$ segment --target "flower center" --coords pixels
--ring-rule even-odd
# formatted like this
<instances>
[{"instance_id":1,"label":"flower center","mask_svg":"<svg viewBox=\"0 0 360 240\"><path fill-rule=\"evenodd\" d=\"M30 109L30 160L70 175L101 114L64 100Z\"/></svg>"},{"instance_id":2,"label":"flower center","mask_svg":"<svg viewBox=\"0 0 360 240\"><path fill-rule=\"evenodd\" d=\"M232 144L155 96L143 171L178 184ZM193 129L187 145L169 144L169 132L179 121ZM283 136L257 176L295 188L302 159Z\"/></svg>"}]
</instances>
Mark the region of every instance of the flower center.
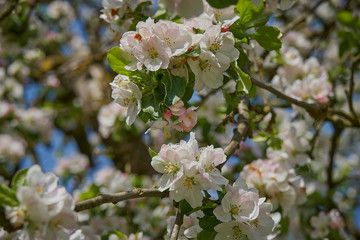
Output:
<instances>
[{"instance_id":1,"label":"flower center","mask_svg":"<svg viewBox=\"0 0 360 240\"><path fill-rule=\"evenodd\" d=\"M164 170L164 172L169 173L174 173L178 171L179 170L177 166L173 164L169 163L170 164L166 164Z\"/></svg>"},{"instance_id":2,"label":"flower center","mask_svg":"<svg viewBox=\"0 0 360 240\"><path fill-rule=\"evenodd\" d=\"M194 178L195 177L187 177L185 181L184 182L184 186L188 188L186 189L192 188L193 185L195 185Z\"/></svg>"},{"instance_id":3,"label":"flower center","mask_svg":"<svg viewBox=\"0 0 360 240\"><path fill-rule=\"evenodd\" d=\"M240 229L239 226L235 226L231 229L233 229L233 233L234 233L232 237L234 239L244 239L242 238L246 237L247 240L247 238L245 235L244 237L244 235Z\"/></svg>"},{"instance_id":4,"label":"flower center","mask_svg":"<svg viewBox=\"0 0 360 240\"><path fill-rule=\"evenodd\" d=\"M205 71L206 72L208 70L210 70L210 63L209 65L208 60L204 60L203 62L203 60L199 60L199 64L201 71Z\"/></svg>"},{"instance_id":5,"label":"flower center","mask_svg":"<svg viewBox=\"0 0 360 240\"><path fill-rule=\"evenodd\" d=\"M148 51L150 58L154 59L158 57L158 53L156 52L154 48L150 48Z\"/></svg>"},{"instance_id":6,"label":"flower center","mask_svg":"<svg viewBox=\"0 0 360 240\"><path fill-rule=\"evenodd\" d=\"M221 47L221 46L220 42L216 41L209 47L209 49L210 51L215 52Z\"/></svg>"},{"instance_id":7,"label":"flower center","mask_svg":"<svg viewBox=\"0 0 360 240\"><path fill-rule=\"evenodd\" d=\"M241 211L241 209L239 205L231 205L231 207L230 214L233 215L238 215Z\"/></svg>"}]
</instances>

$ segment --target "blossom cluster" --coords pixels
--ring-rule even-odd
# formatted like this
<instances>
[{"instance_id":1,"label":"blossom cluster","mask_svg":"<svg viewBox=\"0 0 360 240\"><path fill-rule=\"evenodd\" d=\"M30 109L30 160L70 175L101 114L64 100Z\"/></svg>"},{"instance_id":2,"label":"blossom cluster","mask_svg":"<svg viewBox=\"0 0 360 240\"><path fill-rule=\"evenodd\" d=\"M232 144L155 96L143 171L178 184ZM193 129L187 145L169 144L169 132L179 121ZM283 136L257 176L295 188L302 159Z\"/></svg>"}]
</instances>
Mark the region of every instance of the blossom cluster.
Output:
<instances>
[{"instance_id":1,"label":"blossom cluster","mask_svg":"<svg viewBox=\"0 0 360 240\"><path fill-rule=\"evenodd\" d=\"M215 148L212 146L208 146L203 148L199 148L194 133L190 133L190 138L188 142L182 140L179 144L174 144L162 145L160 152L152 158L151 164L156 171L163 174L159 182L159 190L164 191L168 189L170 192L170 198L178 202L184 199L194 208L202 205L203 196L201 191L213 189L221 191L222 190L221 186L227 184L228 180L222 176L220 172L216 167L226 161L226 156L221 148Z\"/></svg>"},{"instance_id":2,"label":"blossom cluster","mask_svg":"<svg viewBox=\"0 0 360 240\"><path fill-rule=\"evenodd\" d=\"M227 239L266 239L266 237L273 232L274 226L274 221L270 214L272 210L272 204L265 201L265 197L260 198L256 189L249 189L243 179L239 178L234 182L233 186L228 185L225 187L227 191L220 204L214 211L215 216L222 222L223 222L214 227L217 234L215 238L216 240Z\"/></svg>"},{"instance_id":3,"label":"blossom cluster","mask_svg":"<svg viewBox=\"0 0 360 240\"><path fill-rule=\"evenodd\" d=\"M316 216L312 216L310 220L311 225L313 228L310 235L314 239L323 239L329 237L330 231L333 230L338 230L341 237L347 238L347 237L343 228L344 226L344 222L338 210L334 209L333 208L330 212L326 213L322 211Z\"/></svg>"},{"instance_id":4,"label":"blossom cluster","mask_svg":"<svg viewBox=\"0 0 360 240\"><path fill-rule=\"evenodd\" d=\"M22 139L18 137L13 136L6 134L0 134L0 162L7 161L17 161L22 157L25 155L26 147L26 142Z\"/></svg>"},{"instance_id":5,"label":"blossom cluster","mask_svg":"<svg viewBox=\"0 0 360 240\"><path fill-rule=\"evenodd\" d=\"M245 181L249 187L254 187L258 189L260 196L266 196L273 205L275 211L280 205L282 210L283 215L286 216L293 213L297 206L305 202L306 201L305 186L304 179L296 174L294 169L288 169L284 163L272 160L265 160L259 159L245 166L241 172L240 175Z\"/></svg>"},{"instance_id":6,"label":"blossom cluster","mask_svg":"<svg viewBox=\"0 0 360 240\"><path fill-rule=\"evenodd\" d=\"M205 85L212 88L217 88L222 85L223 77L222 72L228 69L231 62L236 60L239 56L239 52L234 46L235 41L231 32L228 32L228 28L223 28L219 25L214 25L210 17L204 16L185 21L184 24L178 24L171 21L161 20L155 24L153 19L149 18L144 22L140 21L136 27L136 31L132 31L125 33L120 41L120 48L123 54L130 63L125 68L132 71L144 69L143 67L151 71L156 71L160 69L170 69L175 76L187 77L187 70L185 66L186 61L195 75L195 90L200 91ZM201 50L200 55L191 57L182 55L192 52L190 51L198 46ZM194 30L197 29L204 34L198 33Z\"/></svg>"},{"instance_id":7,"label":"blossom cluster","mask_svg":"<svg viewBox=\"0 0 360 240\"><path fill-rule=\"evenodd\" d=\"M333 90L331 85L328 81L328 75L326 69L322 66L320 64L317 58L311 57L304 61L299 51L293 47L284 46L281 50L283 65L277 69L277 73L271 82L278 88L283 89L286 94L296 99L311 103L325 103L329 102L329 97L333 96ZM269 55L267 62L274 56Z\"/></svg>"},{"instance_id":8,"label":"blossom cluster","mask_svg":"<svg viewBox=\"0 0 360 240\"><path fill-rule=\"evenodd\" d=\"M44 174L39 165L35 165L28 169L26 176L26 181L27 185L19 186L16 193L16 196L19 202L19 205L15 207L6 207L6 216L15 228L16 227L23 226L21 235L21 239L56 239L60 237L63 239L68 239L77 226L77 217L74 211L74 202L71 196L67 193L65 188L58 185L58 178L52 173L48 173Z\"/></svg>"},{"instance_id":9,"label":"blossom cluster","mask_svg":"<svg viewBox=\"0 0 360 240\"><path fill-rule=\"evenodd\" d=\"M63 157L59 159L54 171L57 175L63 177L61 178L66 178L70 175L76 175L85 174L86 171L89 166L89 160L87 156L83 154L77 153L69 157Z\"/></svg>"},{"instance_id":10,"label":"blossom cluster","mask_svg":"<svg viewBox=\"0 0 360 240\"><path fill-rule=\"evenodd\" d=\"M168 128L173 129L180 132L189 132L193 129L197 122L197 113L194 111L198 108L193 106L186 109L182 100L180 98L176 103L170 106L169 107L164 114L165 120L160 120L155 122L152 126L146 133L153 129L164 129L165 137L170 137L170 132L169 134ZM171 122L170 119L176 119Z\"/></svg>"}]
</instances>

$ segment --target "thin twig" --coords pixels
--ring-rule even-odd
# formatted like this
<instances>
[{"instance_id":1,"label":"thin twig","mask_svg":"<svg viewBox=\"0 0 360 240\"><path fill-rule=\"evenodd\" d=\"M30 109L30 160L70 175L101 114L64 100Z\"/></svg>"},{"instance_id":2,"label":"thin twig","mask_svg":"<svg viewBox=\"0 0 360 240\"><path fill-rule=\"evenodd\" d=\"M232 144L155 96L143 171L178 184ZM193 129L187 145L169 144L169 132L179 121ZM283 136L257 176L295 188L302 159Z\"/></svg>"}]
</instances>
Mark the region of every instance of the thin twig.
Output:
<instances>
[{"instance_id":1,"label":"thin twig","mask_svg":"<svg viewBox=\"0 0 360 240\"><path fill-rule=\"evenodd\" d=\"M349 90L347 94L349 109L352 114L354 119L355 119L357 124L360 125L357 115L354 109L353 103L353 99L354 85L354 79L355 71L360 59L360 55L358 55L358 56L354 58L351 67L351 74L349 84Z\"/></svg>"},{"instance_id":2,"label":"thin twig","mask_svg":"<svg viewBox=\"0 0 360 240\"><path fill-rule=\"evenodd\" d=\"M328 198L331 199L334 186L333 175L333 170L335 158L335 154L337 147L338 143L338 139L343 129L338 127L334 124L333 123L334 129L334 133L331 142L331 144L329 152L329 164L327 170L327 176L328 194Z\"/></svg>"},{"instance_id":3,"label":"thin twig","mask_svg":"<svg viewBox=\"0 0 360 240\"><path fill-rule=\"evenodd\" d=\"M177 240L178 238L178 237L180 230L181 226L183 223L183 217L185 216L178 211L176 215L176 217L175 222L170 235L170 240Z\"/></svg>"},{"instance_id":4,"label":"thin twig","mask_svg":"<svg viewBox=\"0 0 360 240\"><path fill-rule=\"evenodd\" d=\"M77 203L74 210L78 212L96 207L101 205L105 203L111 203L116 204L116 203L121 201L140 198L147 197L158 197L162 198L167 197L169 196L169 192L167 191L162 192L156 189L146 189L136 188L131 191L121 192L122 193L108 194L102 194L99 196L86 200L81 201Z\"/></svg>"},{"instance_id":5,"label":"thin twig","mask_svg":"<svg viewBox=\"0 0 360 240\"><path fill-rule=\"evenodd\" d=\"M303 108L315 119L324 119L326 116L327 110L327 106L322 104L314 103L307 103L288 96L278 90L274 88L269 84L266 84L260 81L251 78L252 83L257 86L261 88L265 89L277 96L277 97L286 101L293 104Z\"/></svg>"},{"instance_id":6,"label":"thin twig","mask_svg":"<svg viewBox=\"0 0 360 240\"><path fill-rule=\"evenodd\" d=\"M234 130L234 134L229 144L225 147L224 152L227 157L227 159L229 159L239 147L240 142L245 138L248 136L249 130L249 123L250 119L249 112L249 101L248 96L246 96L241 98L239 103L238 106L238 118L237 122L238 124L236 128Z\"/></svg>"}]
</instances>

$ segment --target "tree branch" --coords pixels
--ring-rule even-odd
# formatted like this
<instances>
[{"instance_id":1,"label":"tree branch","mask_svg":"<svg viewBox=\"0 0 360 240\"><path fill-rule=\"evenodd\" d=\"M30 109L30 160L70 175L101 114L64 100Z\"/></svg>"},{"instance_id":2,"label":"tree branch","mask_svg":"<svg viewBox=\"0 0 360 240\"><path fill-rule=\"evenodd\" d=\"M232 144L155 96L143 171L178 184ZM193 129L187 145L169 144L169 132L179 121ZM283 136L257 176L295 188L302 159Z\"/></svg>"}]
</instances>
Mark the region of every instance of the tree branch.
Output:
<instances>
[{"instance_id":1,"label":"tree branch","mask_svg":"<svg viewBox=\"0 0 360 240\"><path fill-rule=\"evenodd\" d=\"M105 203L111 203L115 204L121 201L123 201L127 200L148 197L158 197L162 198L167 197L169 196L169 192L167 191L162 192L156 189L146 189L136 188L131 191L121 192L122 193L108 194L102 194L96 197L76 203L75 210L76 211L78 212L96 207L101 205Z\"/></svg>"},{"instance_id":2,"label":"tree branch","mask_svg":"<svg viewBox=\"0 0 360 240\"><path fill-rule=\"evenodd\" d=\"M170 240L177 240L178 238L178 237L180 230L181 226L183 223L183 217L185 216L178 211L176 215L176 219L170 235Z\"/></svg>"},{"instance_id":3,"label":"tree branch","mask_svg":"<svg viewBox=\"0 0 360 240\"><path fill-rule=\"evenodd\" d=\"M354 58L351 67L351 74L349 84L349 90L347 93L348 102L349 108L350 111L356 121L357 125L360 125L357 115L354 109L353 103L353 99L354 85L354 78L356 67L359 62L360 58L360 55L358 55L358 56Z\"/></svg>"},{"instance_id":4,"label":"tree branch","mask_svg":"<svg viewBox=\"0 0 360 240\"><path fill-rule=\"evenodd\" d=\"M331 199L333 187L335 186L333 179L333 171L335 155L336 149L337 149L338 141L339 136L340 136L343 129L333 124L334 128L334 133L332 138L331 143L329 154L329 164L327 170L327 176L328 194L328 198Z\"/></svg>"},{"instance_id":5,"label":"tree branch","mask_svg":"<svg viewBox=\"0 0 360 240\"><path fill-rule=\"evenodd\" d=\"M234 134L229 144L224 148L224 152L227 157L227 159L229 159L239 147L240 142L248 136L249 130L249 123L250 119L249 112L249 101L248 96L246 96L241 98L239 103L238 106L238 117L237 121L238 125L237 126L234 130ZM223 164L219 166L222 168Z\"/></svg>"},{"instance_id":6,"label":"tree branch","mask_svg":"<svg viewBox=\"0 0 360 240\"><path fill-rule=\"evenodd\" d=\"M8 0L5 4L7 5L3 6L0 12L0 21L1 21L6 18L9 14L11 14L12 11L16 6L19 0Z\"/></svg>"},{"instance_id":7,"label":"tree branch","mask_svg":"<svg viewBox=\"0 0 360 240\"><path fill-rule=\"evenodd\" d=\"M327 110L327 106L323 104L313 103L307 103L288 96L278 90L274 88L269 84L266 84L260 81L251 78L252 83L257 86L261 88L265 89L277 96L277 97L286 101L293 104L303 108L304 109L315 119L324 119L326 116Z\"/></svg>"}]
</instances>

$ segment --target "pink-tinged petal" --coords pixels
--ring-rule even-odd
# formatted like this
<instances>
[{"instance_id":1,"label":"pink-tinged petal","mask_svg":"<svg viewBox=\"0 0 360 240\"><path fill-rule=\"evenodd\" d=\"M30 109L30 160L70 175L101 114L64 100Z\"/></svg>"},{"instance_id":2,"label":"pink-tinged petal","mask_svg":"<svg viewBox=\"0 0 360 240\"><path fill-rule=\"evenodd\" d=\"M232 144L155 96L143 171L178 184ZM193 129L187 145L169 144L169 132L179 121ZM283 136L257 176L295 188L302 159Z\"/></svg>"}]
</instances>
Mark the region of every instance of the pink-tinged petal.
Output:
<instances>
[{"instance_id":1,"label":"pink-tinged petal","mask_svg":"<svg viewBox=\"0 0 360 240\"><path fill-rule=\"evenodd\" d=\"M229 212L225 212L223 208L220 206L219 206L215 208L213 212L217 219L218 219L223 222L227 222L231 221L231 216Z\"/></svg>"}]
</instances>

